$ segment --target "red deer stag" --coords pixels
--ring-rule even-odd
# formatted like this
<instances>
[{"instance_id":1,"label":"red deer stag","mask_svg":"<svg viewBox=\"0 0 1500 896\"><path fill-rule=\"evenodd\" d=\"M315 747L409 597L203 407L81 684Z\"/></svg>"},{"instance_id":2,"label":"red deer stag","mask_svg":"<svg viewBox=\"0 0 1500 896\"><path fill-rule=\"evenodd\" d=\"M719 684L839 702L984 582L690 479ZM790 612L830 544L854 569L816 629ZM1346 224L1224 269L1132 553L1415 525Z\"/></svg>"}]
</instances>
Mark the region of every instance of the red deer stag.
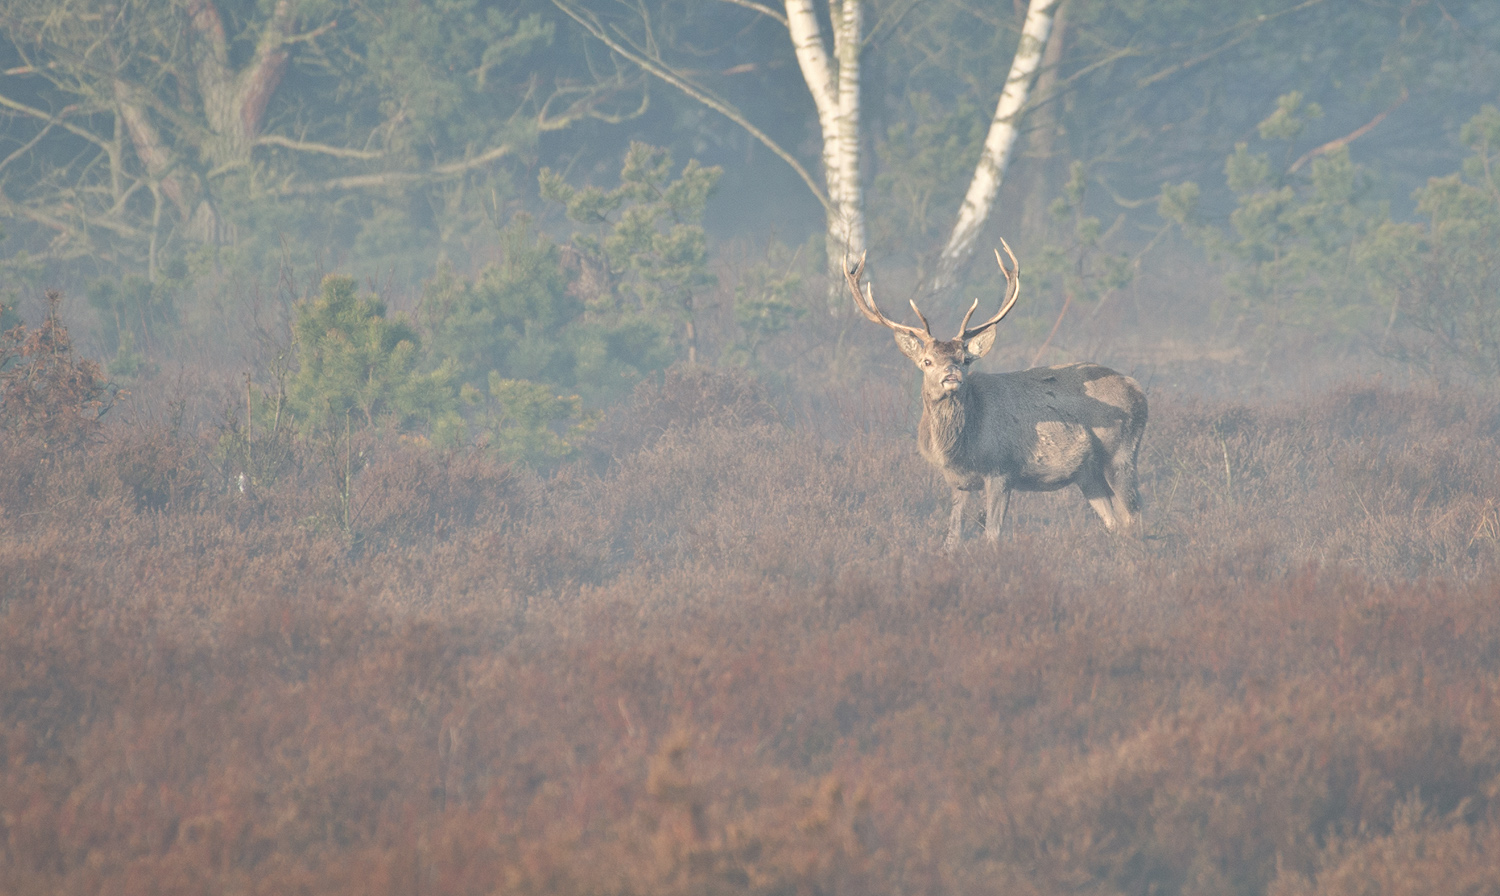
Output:
<instances>
[{"instance_id":1,"label":"red deer stag","mask_svg":"<svg viewBox=\"0 0 1500 896\"><path fill-rule=\"evenodd\" d=\"M1006 282L1006 295L998 314L982 324L969 327L979 299L971 305L954 340L936 340L914 300L910 305L923 326L918 328L893 322L876 307L870 287L861 287L864 259L845 273L857 306L865 317L892 330L898 347L923 373L919 447L923 456L940 471L955 493L945 548L953 549L962 537L964 511L970 492L985 489L985 537L996 542L1013 491L1052 491L1075 483L1110 532L1137 533L1140 523L1136 465L1147 418L1147 400L1135 380L1097 364L1081 363L996 374L969 372L970 365L993 347L998 322L1013 308L1020 292L1019 265L1009 246L1002 241L1012 269L995 253Z\"/></svg>"}]
</instances>

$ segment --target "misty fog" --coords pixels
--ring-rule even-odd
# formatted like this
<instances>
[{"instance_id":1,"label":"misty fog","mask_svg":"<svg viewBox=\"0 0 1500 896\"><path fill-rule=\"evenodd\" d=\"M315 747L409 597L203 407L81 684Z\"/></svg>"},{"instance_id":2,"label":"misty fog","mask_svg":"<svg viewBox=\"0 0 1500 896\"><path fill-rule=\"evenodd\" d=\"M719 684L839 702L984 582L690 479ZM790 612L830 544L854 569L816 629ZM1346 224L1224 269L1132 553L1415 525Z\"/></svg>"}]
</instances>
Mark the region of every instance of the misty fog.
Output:
<instances>
[{"instance_id":1,"label":"misty fog","mask_svg":"<svg viewBox=\"0 0 1500 896\"><path fill-rule=\"evenodd\" d=\"M0 885L4 893L797 893L1400 894L1500 892L1500 67L1500 5L1484 0L784 0L452 0L439 4L370 0L5 0L0 16ZM1008 292L1002 245L1019 261L1019 298L999 324L949 335L999 312ZM858 305L842 273L859 260L878 313ZM981 498L998 475L1017 488L1007 505Z\"/></svg>"}]
</instances>

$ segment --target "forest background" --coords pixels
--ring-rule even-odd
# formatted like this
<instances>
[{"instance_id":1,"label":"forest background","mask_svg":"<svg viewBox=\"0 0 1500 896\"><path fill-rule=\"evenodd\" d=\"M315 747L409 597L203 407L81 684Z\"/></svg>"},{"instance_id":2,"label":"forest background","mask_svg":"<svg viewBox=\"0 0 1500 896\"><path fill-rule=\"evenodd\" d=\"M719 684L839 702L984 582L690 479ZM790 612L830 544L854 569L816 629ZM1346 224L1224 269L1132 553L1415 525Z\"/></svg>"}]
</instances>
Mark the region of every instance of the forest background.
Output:
<instances>
[{"instance_id":1,"label":"forest background","mask_svg":"<svg viewBox=\"0 0 1500 896\"><path fill-rule=\"evenodd\" d=\"M0 888L17 892L907 891L1134 892L1493 892L1500 823L1500 483L1493 460L1500 435L1500 6L1481 0L1060 0L980 248L945 279L942 257L1021 40L1027 5L963 0L636 2L221 0L9 0L0 7L0 342ZM1153 404L1141 465L1149 531L1139 544L1108 541L1073 494L1025 499L1002 546L938 555L941 488L915 454L916 380L882 329L860 319L832 273L862 244L887 313L913 295L940 329L1001 294L988 247L1004 237L1022 260L1024 290L989 359L994 369L1095 359L1138 378ZM792 38L809 19L859 115L836 157ZM857 191L825 176L854 157Z\"/></svg>"}]
</instances>

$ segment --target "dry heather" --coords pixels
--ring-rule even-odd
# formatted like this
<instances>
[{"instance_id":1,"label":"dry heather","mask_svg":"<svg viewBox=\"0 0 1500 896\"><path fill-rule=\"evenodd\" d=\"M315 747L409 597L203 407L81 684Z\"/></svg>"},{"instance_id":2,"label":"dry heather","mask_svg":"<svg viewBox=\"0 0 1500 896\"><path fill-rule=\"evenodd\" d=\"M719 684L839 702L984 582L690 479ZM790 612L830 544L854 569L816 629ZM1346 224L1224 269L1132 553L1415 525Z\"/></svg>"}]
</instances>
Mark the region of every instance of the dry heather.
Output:
<instances>
[{"instance_id":1,"label":"dry heather","mask_svg":"<svg viewBox=\"0 0 1500 896\"><path fill-rule=\"evenodd\" d=\"M348 494L347 531L329 511L329 480L316 452L291 452L274 480L240 491L211 434L140 424L61 451L9 436L0 447L0 885L4 893L840 894L845 893L1403 894L1500 891L1500 399L1485 395L1354 386L1305 402L1252 408L1156 392L1141 466L1149 536L1141 543L1109 539L1075 493L1018 496L999 550L971 541L953 558L939 554L944 494L916 453L908 412L874 435L850 417L822 430L779 412L752 388L717 375L677 373L605 424L585 459L544 480L466 453L443 455L396 438L374 439Z\"/></svg>"}]
</instances>

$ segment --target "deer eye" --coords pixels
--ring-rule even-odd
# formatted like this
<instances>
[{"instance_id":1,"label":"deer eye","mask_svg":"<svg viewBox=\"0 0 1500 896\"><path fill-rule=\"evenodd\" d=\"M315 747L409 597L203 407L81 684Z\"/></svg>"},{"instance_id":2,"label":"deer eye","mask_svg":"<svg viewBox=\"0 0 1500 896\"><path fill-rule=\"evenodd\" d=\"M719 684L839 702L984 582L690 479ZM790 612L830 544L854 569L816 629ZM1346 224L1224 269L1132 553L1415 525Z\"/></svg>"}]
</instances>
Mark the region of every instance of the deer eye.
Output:
<instances>
[{"instance_id":1,"label":"deer eye","mask_svg":"<svg viewBox=\"0 0 1500 896\"><path fill-rule=\"evenodd\" d=\"M933 363L931 359L927 358L928 359L923 359L922 364L925 367L931 367Z\"/></svg>"}]
</instances>

